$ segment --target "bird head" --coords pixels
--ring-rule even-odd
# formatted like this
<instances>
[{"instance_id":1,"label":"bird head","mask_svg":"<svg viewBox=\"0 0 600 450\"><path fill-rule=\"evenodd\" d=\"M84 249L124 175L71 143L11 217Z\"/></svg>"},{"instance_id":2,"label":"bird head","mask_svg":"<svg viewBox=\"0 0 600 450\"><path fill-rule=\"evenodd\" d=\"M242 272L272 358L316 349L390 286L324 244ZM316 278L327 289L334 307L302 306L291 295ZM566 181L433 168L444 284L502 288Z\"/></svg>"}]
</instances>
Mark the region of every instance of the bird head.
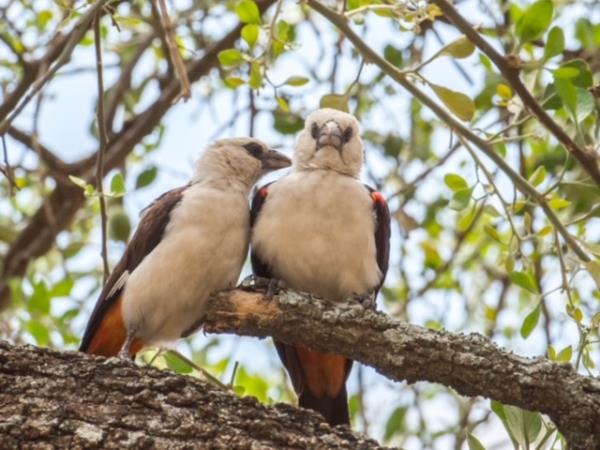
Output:
<instances>
[{"instance_id":1,"label":"bird head","mask_svg":"<svg viewBox=\"0 0 600 450\"><path fill-rule=\"evenodd\" d=\"M194 181L209 180L237 186L244 190L248 190L264 175L272 171L290 166L291 160L281 153L268 147L264 142L254 138L229 138L219 140L207 148L198 161L195 168Z\"/></svg>"},{"instance_id":2,"label":"bird head","mask_svg":"<svg viewBox=\"0 0 600 450\"><path fill-rule=\"evenodd\" d=\"M351 115L341 111L328 108L324 108L315 111L308 116L305 122L305 127L299 136L294 154L294 167L298 170L322 169L331 170L354 177L358 177L363 163L363 148L358 121Z\"/></svg>"}]
</instances>

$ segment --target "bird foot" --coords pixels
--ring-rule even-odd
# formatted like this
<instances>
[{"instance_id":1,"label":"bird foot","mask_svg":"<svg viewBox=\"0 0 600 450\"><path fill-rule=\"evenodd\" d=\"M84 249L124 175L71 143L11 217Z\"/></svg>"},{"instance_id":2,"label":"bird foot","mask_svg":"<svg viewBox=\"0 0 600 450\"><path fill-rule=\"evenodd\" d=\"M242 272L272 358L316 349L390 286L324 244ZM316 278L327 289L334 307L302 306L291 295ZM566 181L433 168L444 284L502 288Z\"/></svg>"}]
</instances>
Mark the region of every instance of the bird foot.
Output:
<instances>
[{"instance_id":1,"label":"bird foot","mask_svg":"<svg viewBox=\"0 0 600 450\"><path fill-rule=\"evenodd\" d=\"M286 288L286 287L285 283L281 280L273 278L269 282L265 296L268 300L272 300L275 295Z\"/></svg>"},{"instance_id":2,"label":"bird foot","mask_svg":"<svg viewBox=\"0 0 600 450\"><path fill-rule=\"evenodd\" d=\"M350 302L357 302L366 309L376 309L376 297L374 291L366 294L353 294L350 298Z\"/></svg>"},{"instance_id":3,"label":"bird foot","mask_svg":"<svg viewBox=\"0 0 600 450\"><path fill-rule=\"evenodd\" d=\"M259 277L253 274L251 274L242 280L238 287L243 290L249 290L254 291L258 289L267 289L271 280L268 278Z\"/></svg>"},{"instance_id":4,"label":"bird foot","mask_svg":"<svg viewBox=\"0 0 600 450\"><path fill-rule=\"evenodd\" d=\"M284 282L280 280L272 278L267 278L259 277L255 275L249 275L240 283L239 288L243 290L255 291L260 290L265 290L265 296L268 300L272 300L274 296L282 290L286 288L286 286Z\"/></svg>"}]
</instances>

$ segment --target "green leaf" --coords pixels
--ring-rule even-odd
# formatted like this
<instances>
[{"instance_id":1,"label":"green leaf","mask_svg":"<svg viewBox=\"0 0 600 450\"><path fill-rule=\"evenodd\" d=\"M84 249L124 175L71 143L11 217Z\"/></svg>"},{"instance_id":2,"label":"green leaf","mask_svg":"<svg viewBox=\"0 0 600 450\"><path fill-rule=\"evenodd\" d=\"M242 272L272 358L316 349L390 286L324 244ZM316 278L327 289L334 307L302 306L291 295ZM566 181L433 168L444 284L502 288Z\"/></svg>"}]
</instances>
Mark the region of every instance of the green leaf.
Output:
<instances>
[{"instance_id":1,"label":"green leaf","mask_svg":"<svg viewBox=\"0 0 600 450\"><path fill-rule=\"evenodd\" d=\"M527 339L538 324L541 310L540 303L530 314L528 314L523 322L520 332L522 337L525 339Z\"/></svg>"},{"instance_id":2,"label":"green leaf","mask_svg":"<svg viewBox=\"0 0 600 450\"><path fill-rule=\"evenodd\" d=\"M235 7L235 11L241 21L245 23L256 24L260 24L261 22L260 11L257 5L254 1L250 0L240 0Z\"/></svg>"},{"instance_id":3,"label":"green leaf","mask_svg":"<svg viewBox=\"0 0 600 450\"><path fill-rule=\"evenodd\" d=\"M68 176L71 182L83 189L85 189L87 185L87 182L81 178L71 175Z\"/></svg>"},{"instance_id":4,"label":"green leaf","mask_svg":"<svg viewBox=\"0 0 600 450\"><path fill-rule=\"evenodd\" d=\"M297 87L302 86L308 83L309 79L305 77L299 76L292 76L285 80L283 84Z\"/></svg>"},{"instance_id":5,"label":"green leaf","mask_svg":"<svg viewBox=\"0 0 600 450\"><path fill-rule=\"evenodd\" d=\"M531 41L541 37L549 26L552 20L554 9L552 0L539 0L528 7L518 21L516 25L516 32L517 34L523 42Z\"/></svg>"},{"instance_id":6,"label":"green leaf","mask_svg":"<svg viewBox=\"0 0 600 450\"><path fill-rule=\"evenodd\" d=\"M534 172L530 177L529 180L534 186L538 186L540 184L545 180L547 173L547 172L544 166L540 165Z\"/></svg>"},{"instance_id":7,"label":"green leaf","mask_svg":"<svg viewBox=\"0 0 600 450\"><path fill-rule=\"evenodd\" d=\"M349 113L348 97L346 95L336 94L328 94L321 97L320 102L320 108L330 108L339 110L344 112Z\"/></svg>"},{"instance_id":8,"label":"green leaf","mask_svg":"<svg viewBox=\"0 0 600 450\"><path fill-rule=\"evenodd\" d=\"M472 434L468 433L467 437L467 441L469 449L470 450L486 450L482 443Z\"/></svg>"},{"instance_id":9,"label":"green leaf","mask_svg":"<svg viewBox=\"0 0 600 450\"><path fill-rule=\"evenodd\" d=\"M469 121L473 118L475 107L473 100L466 95L460 92L454 91L445 87L430 83L430 85L440 100L459 118L464 121Z\"/></svg>"},{"instance_id":10,"label":"green leaf","mask_svg":"<svg viewBox=\"0 0 600 450\"><path fill-rule=\"evenodd\" d=\"M234 89L244 84L245 82L244 80L238 77L226 77L224 81L227 86Z\"/></svg>"},{"instance_id":11,"label":"green leaf","mask_svg":"<svg viewBox=\"0 0 600 450\"><path fill-rule=\"evenodd\" d=\"M495 227L491 225L487 224L485 225L484 226L484 232L493 239L502 244L504 244L504 243L499 233Z\"/></svg>"},{"instance_id":12,"label":"green leaf","mask_svg":"<svg viewBox=\"0 0 600 450\"><path fill-rule=\"evenodd\" d=\"M444 180L447 186L454 191L462 190L464 189L468 189L469 187L465 179L459 175L454 173L450 173L445 175Z\"/></svg>"},{"instance_id":13,"label":"green leaf","mask_svg":"<svg viewBox=\"0 0 600 450\"><path fill-rule=\"evenodd\" d=\"M169 350L162 355L169 368L173 371L180 374L187 374L192 372L195 368L186 360L188 359L181 356L177 351Z\"/></svg>"},{"instance_id":14,"label":"green leaf","mask_svg":"<svg viewBox=\"0 0 600 450\"><path fill-rule=\"evenodd\" d=\"M579 76L579 71L577 68L573 67L560 67L553 72L554 77L560 79L568 79L575 78L578 74Z\"/></svg>"},{"instance_id":15,"label":"green leaf","mask_svg":"<svg viewBox=\"0 0 600 450\"><path fill-rule=\"evenodd\" d=\"M255 24L251 23L244 26L241 31L241 35L251 49L254 47L259 37L260 33L260 27Z\"/></svg>"},{"instance_id":16,"label":"green leaf","mask_svg":"<svg viewBox=\"0 0 600 450\"><path fill-rule=\"evenodd\" d=\"M393 65L400 68L403 64L403 58L402 51L390 44L387 44L384 49L384 58Z\"/></svg>"},{"instance_id":17,"label":"green leaf","mask_svg":"<svg viewBox=\"0 0 600 450\"><path fill-rule=\"evenodd\" d=\"M472 188L468 188L466 189L462 189L455 191L453 196L448 206L451 209L458 211L465 209L469 204L472 194Z\"/></svg>"},{"instance_id":18,"label":"green leaf","mask_svg":"<svg viewBox=\"0 0 600 450\"><path fill-rule=\"evenodd\" d=\"M121 172L118 172L112 177L111 182L111 194L115 196L121 196L125 194L126 190L124 181L123 176Z\"/></svg>"},{"instance_id":19,"label":"green leaf","mask_svg":"<svg viewBox=\"0 0 600 450\"><path fill-rule=\"evenodd\" d=\"M43 315L48 315L50 312L50 301L51 299L50 292L46 284L43 280L39 280L41 281L35 283L33 287L33 292L29 300L28 305L28 309L32 312L40 313Z\"/></svg>"},{"instance_id":20,"label":"green leaf","mask_svg":"<svg viewBox=\"0 0 600 450\"><path fill-rule=\"evenodd\" d=\"M572 357L572 347L569 345L560 351L556 357L556 362L566 363L570 362L570 361Z\"/></svg>"},{"instance_id":21,"label":"green leaf","mask_svg":"<svg viewBox=\"0 0 600 450\"><path fill-rule=\"evenodd\" d=\"M244 56L238 49L230 49L224 50L218 53L218 58L222 65L226 67L231 67L236 66L242 64L245 60Z\"/></svg>"},{"instance_id":22,"label":"green leaf","mask_svg":"<svg viewBox=\"0 0 600 450\"><path fill-rule=\"evenodd\" d=\"M595 100L592 94L586 89L580 87L576 87L577 93L577 98L576 115L575 119L578 123L582 121L595 110Z\"/></svg>"},{"instance_id":23,"label":"green leaf","mask_svg":"<svg viewBox=\"0 0 600 450\"><path fill-rule=\"evenodd\" d=\"M562 53L565 47L565 41L564 34L562 28L555 26L550 31L548 35L544 49L544 59L547 60Z\"/></svg>"},{"instance_id":24,"label":"green leaf","mask_svg":"<svg viewBox=\"0 0 600 450\"><path fill-rule=\"evenodd\" d=\"M557 197L552 199L548 202L549 206L551 206L552 209L557 210L563 209L567 207L571 204L568 200L560 198Z\"/></svg>"},{"instance_id":25,"label":"green leaf","mask_svg":"<svg viewBox=\"0 0 600 450\"><path fill-rule=\"evenodd\" d=\"M569 79L555 78L554 85L559 96L563 103L565 110L570 114L572 118L575 118L577 113L577 90L574 84Z\"/></svg>"},{"instance_id":26,"label":"green leaf","mask_svg":"<svg viewBox=\"0 0 600 450\"><path fill-rule=\"evenodd\" d=\"M286 99L282 98L284 97L277 96L276 99L276 101L280 109L286 112L289 112L289 105Z\"/></svg>"},{"instance_id":27,"label":"green leaf","mask_svg":"<svg viewBox=\"0 0 600 450\"><path fill-rule=\"evenodd\" d=\"M249 81L249 85L252 89L257 90L261 88L263 83L263 79L262 68L261 64L256 61L252 63Z\"/></svg>"},{"instance_id":28,"label":"green leaf","mask_svg":"<svg viewBox=\"0 0 600 450\"><path fill-rule=\"evenodd\" d=\"M528 291L535 294L539 293L536 283L532 276L528 272L513 271L510 275L511 281L515 284Z\"/></svg>"},{"instance_id":29,"label":"green leaf","mask_svg":"<svg viewBox=\"0 0 600 450\"><path fill-rule=\"evenodd\" d=\"M594 82L592 72L587 62L581 59L575 59L561 65L561 68L574 68L579 72L577 76L572 79L573 85L583 88L591 88Z\"/></svg>"},{"instance_id":30,"label":"green leaf","mask_svg":"<svg viewBox=\"0 0 600 450\"><path fill-rule=\"evenodd\" d=\"M150 166L142 171L136 178L135 188L137 189L145 187L151 184L156 178L158 171L157 166Z\"/></svg>"},{"instance_id":31,"label":"green leaf","mask_svg":"<svg viewBox=\"0 0 600 450\"><path fill-rule=\"evenodd\" d=\"M520 445L522 448L526 449L530 448L530 444L536 440L542 428L542 419L539 413L529 411L510 405L504 405L504 409L506 420L505 425L511 434Z\"/></svg>"},{"instance_id":32,"label":"green leaf","mask_svg":"<svg viewBox=\"0 0 600 450\"><path fill-rule=\"evenodd\" d=\"M53 297L64 297L69 295L74 285L74 279L70 277L67 277L54 284L49 294Z\"/></svg>"},{"instance_id":33,"label":"green leaf","mask_svg":"<svg viewBox=\"0 0 600 450\"><path fill-rule=\"evenodd\" d=\"M502 98L505 100L508 100L513 97L513 92L511 87L503 83L499 83L496 89L497 94Z\"/></svg>"},{"instance_id":34,"label":"green leaf","mask_svg":"<svg viewBox=\"0 0 600 450\"><path fill-rule=\"evenodd\" d=\"M47 327L38 321L32 320L27 323L26 328L29 333L33 336L38 346L47 346L50 342L50 333Z\"/></svg>"},{"instance_id":35,"label":"green leaf","mask_svg":"<svg viewBox=\"0 0 600 450\"><path fill-rule=\"evenodd\" d=\"M388 419L386 424L385 429L383 440L386 442L390 440L394 435L402 433L405 429L405 419L407 411L407 407L402 406L395 409Z\"/></svg>"},{"instance_id":36,"label":"green leaf","mask_svg":"<svg viewBox=\"0 0 600 450\"><path fill-rule=\"evenodd\" d=\"M446 55L453 57L457 59L461 59L465 58L469 56L475 51L475 46L466 36L462 36L450 43L440 50L438 54L439 56Z\"/></svg>"}]
</instances>

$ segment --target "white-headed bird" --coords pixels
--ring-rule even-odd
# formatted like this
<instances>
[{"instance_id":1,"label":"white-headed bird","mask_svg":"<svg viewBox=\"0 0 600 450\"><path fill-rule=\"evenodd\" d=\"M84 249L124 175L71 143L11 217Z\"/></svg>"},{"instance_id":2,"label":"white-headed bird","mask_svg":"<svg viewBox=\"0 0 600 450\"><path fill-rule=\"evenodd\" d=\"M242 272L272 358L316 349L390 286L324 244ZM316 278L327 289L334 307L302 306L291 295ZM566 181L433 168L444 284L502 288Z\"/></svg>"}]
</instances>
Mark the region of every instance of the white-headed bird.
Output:
<instances>
[{"instance_id":1,"label":"white-headed bird","mask_svg":"<svg viewBox=\"0 0 600 450\"><path fill-rule=\"evenodd\" d=\"M258 190L252 202L251 215L252 224L251 255L253 270L256 275L280 281L289 288L310 293L332 301L342 301L351 297L370 296L374 299L383 282L388 267L390 226L389 211L383 195L358 181L364 157L358 121L349 114L331 109L320 109L309 115L299 136L294 154L291 174ZM289 374L301 406L319 411L331 425L349 424L346 381L353 362L340 355L321 353L302 346L291 346L275 341L278 353Z\"/></svg>"},{"instance_id":2,"label":"white-headed bird","mask_svg":"<svg viewBox=\"0 0 600 450\"><path fill-rule=\"evenodd\" d=\"M89 353L107 356L133 357L142 347L175 340L191 333L199 326L210 294L234 287L247 254L250 232L248 197L252 186L267 172L289 166L291 162L286 156L268 148L263 142L249 138L221 139L205 151L198 160L192 180L188 185L168 191L153 202L144 212L139 225L124 254L104 286L89 321L79 350Z\"/></svg>"}]
</instances>

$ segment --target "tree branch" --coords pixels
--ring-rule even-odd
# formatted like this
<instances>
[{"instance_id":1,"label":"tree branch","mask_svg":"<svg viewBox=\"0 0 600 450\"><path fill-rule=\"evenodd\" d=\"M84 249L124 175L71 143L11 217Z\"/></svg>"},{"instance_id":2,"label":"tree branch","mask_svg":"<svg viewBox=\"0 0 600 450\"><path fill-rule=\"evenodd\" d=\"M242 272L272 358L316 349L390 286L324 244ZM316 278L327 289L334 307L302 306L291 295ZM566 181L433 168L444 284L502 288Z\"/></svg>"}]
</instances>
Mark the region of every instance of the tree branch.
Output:
<instances>
[{"instance_id":1,"label":"tree branch","mask_svg":"<svg viewBox=\"0 0 600 450\"><path fill-rule=\"evenodd\" d=\"M206 332L226 332L261 337L273 336L276 340L295 345L302 344L319 351L334 352L373 367L381 374L392 380L413 382L424 381L439 383L467 396L482 396L546 414L553 420L574 449L600 449L600 380L580 375L569 364L558 364L542 358L525 358L499 348L489 339L478 334L455 334L444 331L436 331L397 321L382 313L368 310L357 304L332 304L309 295L287 291L278 295L271 301L266 300L261 292L234 290L217 295L211 300L203 327Z\"/></svg>"},{"instance_id":2,"label":"tree branch","mask_svg":"<svg viewBox=\"0 0 600 450\"><path fill-rule=\"evenodd\" d=\"M563 127L553 120L522 82L519 75L520 66L510 58L501 54L491 45L483 37L447 0L431 0L460 31L484 53L489 57L522 100L524 105L534 114L542 125L563 144L566 149L578 160L583 168L600 187L600 169L598 165L597 156L581 147L568 135Z\"/></svg>"},{"instance_id":3,"label":"tree branch","mask_svg":"<svg viewBox=\"0 0 600 450\"><path fill-rule=\"evenodd\" d=\"M353 433L346 427L331 428L315 413L286 405L264 406L251 397L241 398L198 379L146 367L136 367L130 363L115 358L105 359L72 352L60 352L28 346L13 346L0 341L0 426L3 448L147 448L182 449L186 448L243 449L348 449L373 450L382 448L375 441Z\"/></svg>"}]
</instances>

